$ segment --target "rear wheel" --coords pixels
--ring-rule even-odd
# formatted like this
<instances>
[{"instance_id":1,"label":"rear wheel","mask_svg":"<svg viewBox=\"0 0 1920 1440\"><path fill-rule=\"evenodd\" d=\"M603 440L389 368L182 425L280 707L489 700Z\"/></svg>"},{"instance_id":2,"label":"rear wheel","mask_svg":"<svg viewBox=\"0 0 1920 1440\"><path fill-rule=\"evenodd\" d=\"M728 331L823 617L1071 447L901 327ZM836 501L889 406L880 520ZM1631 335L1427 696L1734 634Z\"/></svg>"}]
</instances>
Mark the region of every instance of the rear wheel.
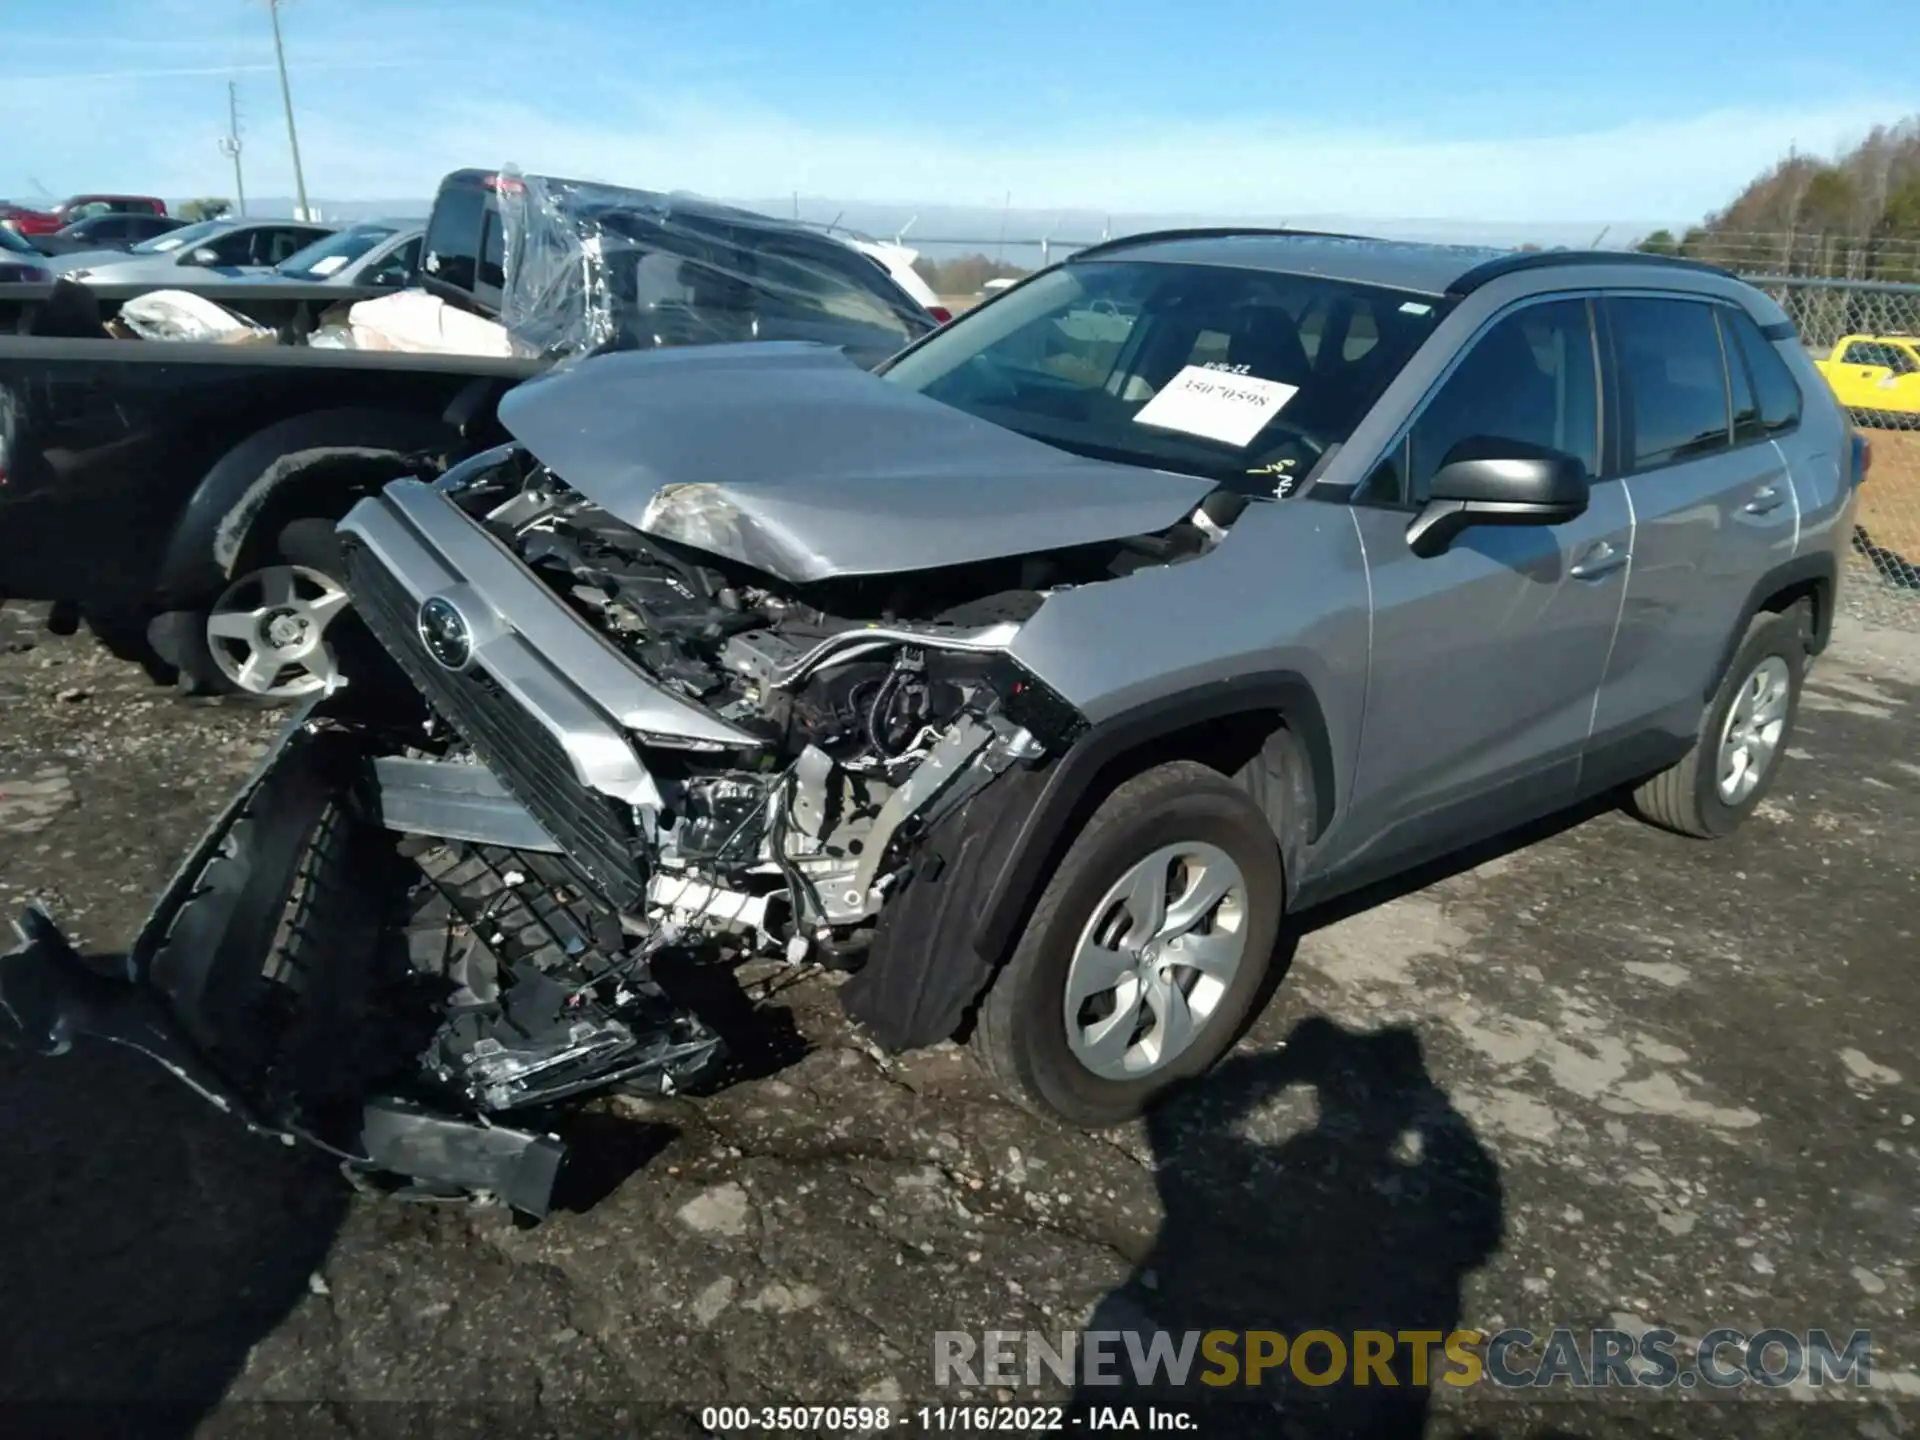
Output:
<instances>
[{"instance_id":1,"label":"rear wheel","mask_svg":"<svg viewBox=\"0 0 1920 1440\"><path fill-rule=\"evenodd\" d=\"M1762 801L1772 785L1792 735L1807 657L1806 610L1803 603L1778 614L1764 613L1754 618L1713 700L1704 713L1694 747L1679 763L1642 784L1633 794L1631 807L1641 819L1694 838L1717 838L1733 832Z\"/></svg>"},{"instance_id":2,"label":"rear wheel","mask_svg":"<svg viewBox=\"0 0 1920 1440\"><path fill-rule=\"evenodd\" d=\"M203 616L173 617L182 688L191 694L246 696L271 704L287 704L322 692L337 680L340 670L335 624L349 605L343 559L332 520L310 518L293 521L279 532L271 554L257 555L255 564L237 575Z\"/></svg>"},{"instance_id":3,"label":"rear wheel","mask_svg":"<svg viewBox=\"0 0 1920 1440\"><path fill-rule=\"evenodd\" d=\"M1258 995L1272 954L1282 912L1282 873L1277 844L1265 816L1245 793L1217 772L1192 761L1155 767L1120 785L1095 811L1054 871L1017 946L981 1004L971 1043L986 1069L1013 1099L1030 1110L1094 1128L1131 1119L1165 1088L1208 1069L1231 1044Z\"/></svg>"}]
</instances>

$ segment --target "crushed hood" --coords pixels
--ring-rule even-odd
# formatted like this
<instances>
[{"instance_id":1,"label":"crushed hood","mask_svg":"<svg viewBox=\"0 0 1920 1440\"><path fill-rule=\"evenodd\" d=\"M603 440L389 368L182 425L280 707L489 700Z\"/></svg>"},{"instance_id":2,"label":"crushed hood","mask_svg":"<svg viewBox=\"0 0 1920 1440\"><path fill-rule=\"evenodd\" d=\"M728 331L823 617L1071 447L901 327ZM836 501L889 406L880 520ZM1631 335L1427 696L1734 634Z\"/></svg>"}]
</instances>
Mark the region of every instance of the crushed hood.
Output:
<instances>
[{"instance_id":1,"label":"crushed hood","mask_svg":"<svg viewBox=\"0 0 1920 1440\"><path fill-rule=\"evenodd\" d=\"M741 562L791 582L926 569L1105 541L1162 530L1180 521L1214 486L1204 479L1076 457L880 379L824 346L770 343L611 353L558 369L509 391L498 408L503 424L540 461L592 502L639 530Z\"/></svg>"}]
</instances>

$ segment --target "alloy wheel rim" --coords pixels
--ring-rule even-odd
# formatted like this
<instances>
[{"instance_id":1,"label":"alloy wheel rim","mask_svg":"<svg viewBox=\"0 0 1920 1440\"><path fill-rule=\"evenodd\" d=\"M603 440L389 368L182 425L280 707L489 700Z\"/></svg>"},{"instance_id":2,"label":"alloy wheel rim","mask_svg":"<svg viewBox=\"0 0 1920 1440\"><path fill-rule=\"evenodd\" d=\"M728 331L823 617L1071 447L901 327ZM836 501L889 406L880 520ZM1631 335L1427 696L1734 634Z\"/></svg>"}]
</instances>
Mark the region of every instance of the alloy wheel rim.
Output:
<instances>
[{"instance_id":1,"label":"alloy wheel rim","mask_svg":"<svg viewBox=\"0 0 1920 1440\"><path fill-rule=\"evenodd\" d=\"M1077 940L1064 987L1064 1019L1070 1051L1087 1070L1104 1080L1131 1081L1159 1072L1190 1050L1217 1017L1222 1002L1245 960L1249 896L1243 871L1222 848L1201 842L1184 842L1161 847L1130 866L1098 902Z\"/></svg>"},{"instance_id":2,"label":"alloy wheel rim","mask_svg":"<svg viewBox=\"0 0 1920 1440\"><path fill-rule=\"evenodd\" d=\"M300 698L329 688L338 680L336 661L325 635L330 625L350 599L335 579L305 566L279 565L250 572L233 582L214 605L206 622L208 648L221 673L242 692L274 699Z\"/></svg>"},{"instance_id":3,"label":"alloy wheel rim","mask_svg":"<svg viewBox=\"0 0 1920 1440\"><path fill-rule=\"evenodd\" d=\"M1792 680L1786 661L1778 656L1767 656L1748 674L1728 711L1718 746L1716 777L1719 798L1729 806L1740 805L1754 793L1774 764L1784 733Z\"/></svg>"}]
</instances>

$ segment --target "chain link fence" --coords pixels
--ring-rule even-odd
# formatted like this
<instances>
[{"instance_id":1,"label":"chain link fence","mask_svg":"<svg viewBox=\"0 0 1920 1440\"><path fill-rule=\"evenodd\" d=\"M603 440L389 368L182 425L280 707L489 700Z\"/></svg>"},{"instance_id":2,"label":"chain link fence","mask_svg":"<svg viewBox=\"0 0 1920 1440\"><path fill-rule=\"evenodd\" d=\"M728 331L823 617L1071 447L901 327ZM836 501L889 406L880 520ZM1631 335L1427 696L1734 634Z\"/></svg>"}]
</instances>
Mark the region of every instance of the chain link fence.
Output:
<instances>
[{"instance_id":1,"label":"chain link fence","mask_svg":"<svg viewBox=\"0 0 1920 1440\"><path fill-rule=\"evenodd\" d=\"M1776 299L1797 324L1802 340L1872 446L1871 471L1862 493L1844 602L1848 611L1873 622L1920 630L1920 284L1846 279L1754 275L1751 281Z\"/></svg>"}]
</instances>

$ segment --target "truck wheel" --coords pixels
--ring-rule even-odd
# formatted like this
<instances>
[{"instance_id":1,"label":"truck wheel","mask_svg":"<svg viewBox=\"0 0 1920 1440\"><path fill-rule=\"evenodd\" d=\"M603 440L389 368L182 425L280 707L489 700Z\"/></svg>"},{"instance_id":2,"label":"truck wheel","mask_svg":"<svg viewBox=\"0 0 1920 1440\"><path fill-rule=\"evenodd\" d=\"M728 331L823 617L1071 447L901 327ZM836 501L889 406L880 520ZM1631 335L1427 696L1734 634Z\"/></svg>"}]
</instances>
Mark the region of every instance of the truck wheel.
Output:
<instances>
[{"instance_id":1,"label":"truck wheel","mask_svg":"<svg viewBox=\"0 0 1920 1440\"><path fill-rule=\"evenodd\" d=\"M1118 1124L1138 1114L1164 1088L1207 1070L1232 1043L1259 993L1275 944L1283 909L1281 860L1269 822L1247 794L1217 772L1192 761L1159 765L1119 785L1096 810L1058 864L1010 958L981 1003L971 1042L983 1066L1010 1098L1029 1110L1093 1129Z\"/></svg>"},{"instance_id":2,"label":"truck wheel","mask_svg":"<svg viewBox=\"0 0 1920 1440\"><path fill-rule=\"evenodd\" d=\"M344 578L344 561L331 519L307 518L293 521L278 533L272 554L256 556L256 564L238 574L198 622L198 633L177 636L182 688L189 694L247 696L272 704L287 704L325 689L340 672L332 626L349 604Z\"/></svg>"},{"instance_id":3,"label":"truck wheel","mask_svg":"<svg viewBox=\"0 0 1920 1440\"><path fill-rule=\"evenodd\" d=\"M1695 745L1679 763L1642 784L1633 794L1630 807L1640 819L1694 838L1720 838L1736 829L1767 795L1792 736L1807 657L1807 613L1803 603L1778 614L1764 613L1755 617L1702 721Z\"/></svg>"}]
</instances>

